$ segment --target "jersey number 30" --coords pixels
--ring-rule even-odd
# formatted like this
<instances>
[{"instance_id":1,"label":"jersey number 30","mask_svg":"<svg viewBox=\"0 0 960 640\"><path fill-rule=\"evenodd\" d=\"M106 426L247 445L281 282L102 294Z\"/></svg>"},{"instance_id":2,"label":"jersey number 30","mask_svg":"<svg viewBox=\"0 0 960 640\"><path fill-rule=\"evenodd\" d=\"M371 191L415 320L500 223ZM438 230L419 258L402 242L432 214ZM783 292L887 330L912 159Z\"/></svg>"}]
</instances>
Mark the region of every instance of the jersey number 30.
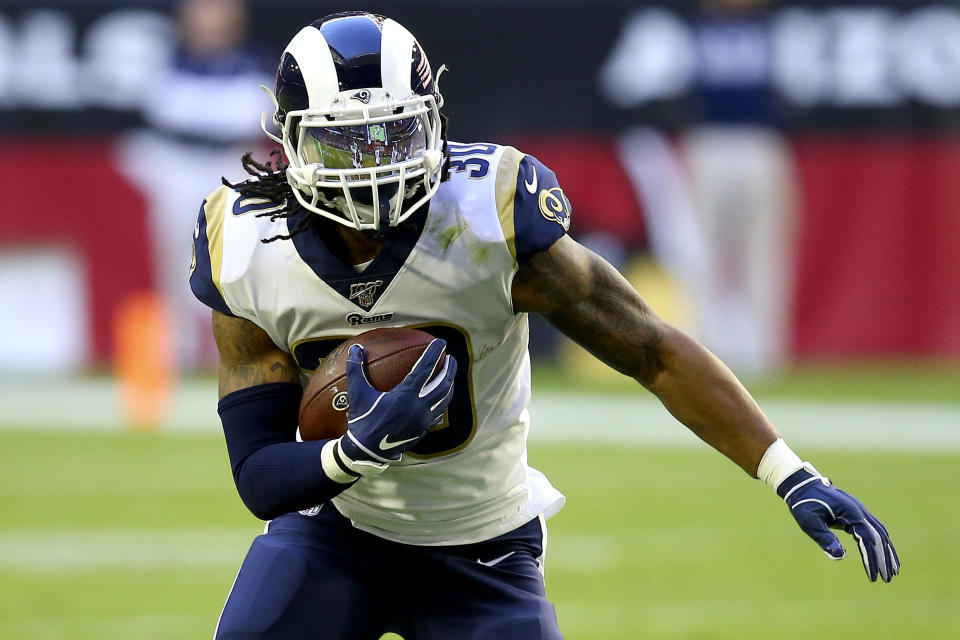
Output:
<instances>
[{"instance_id":1,"label":"jersey number 30","mask_svg":"<svg viewBox=\"0 0 960 640\"><path fill-rule=\"evenodd\" d=\"M484 178L488 174L490 166L489 161L481 156L494 154L498 148L494 145L484 144L473 144L469 145L449 143L447 149L449 156L449 167L451 171L461 173L466 171L469 178L476 179Z\"/></svg>"}]
</instances>

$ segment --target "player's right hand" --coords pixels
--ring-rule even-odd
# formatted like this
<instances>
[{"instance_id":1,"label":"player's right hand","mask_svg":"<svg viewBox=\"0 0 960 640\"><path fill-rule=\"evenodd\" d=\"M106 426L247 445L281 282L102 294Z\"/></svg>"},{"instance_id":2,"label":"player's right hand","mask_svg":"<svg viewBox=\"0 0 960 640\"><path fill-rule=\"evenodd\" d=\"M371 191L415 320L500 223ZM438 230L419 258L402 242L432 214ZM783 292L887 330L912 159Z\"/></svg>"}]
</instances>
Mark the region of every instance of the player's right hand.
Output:
<instances>
[{"instance_id":1,"label":"player's right hand","mask_svg":"<svg viewBox=\"0 0 960 640\"><path fill-rule=\"evenodd\" d=\"M427 347L413 368L394 389L384 392L376 390L366 377L364 349L358 343L350 346L346 365L347 389L349 404L347 433L339 439L339 452L349 459L344 462L358 473L365 475L382 471L388 463L400 461L402 453L413 447L424 437L431 426L439 423L451 400L457 363L450 355L445 356L443 367L436 375L432 374L444 352L446 342L435 338Z\"/></svg>"}]
</instances>

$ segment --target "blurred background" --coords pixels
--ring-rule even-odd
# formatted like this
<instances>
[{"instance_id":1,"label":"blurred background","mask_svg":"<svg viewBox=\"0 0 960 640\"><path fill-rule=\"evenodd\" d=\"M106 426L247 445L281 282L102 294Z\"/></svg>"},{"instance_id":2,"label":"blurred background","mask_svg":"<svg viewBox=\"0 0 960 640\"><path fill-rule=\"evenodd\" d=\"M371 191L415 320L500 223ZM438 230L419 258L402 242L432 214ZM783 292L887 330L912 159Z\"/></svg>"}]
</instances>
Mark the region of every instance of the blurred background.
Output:
<instances>
[{"instance_id":1,"label":"blurred background","mask_svg":"<svg viewBox=\"0 0 960 640\"><path fill-rule=\"evenodd\" d=\"M395 17L417 36L435 68L449 66L440 81L454 141L510 143L554 169L574 208L571 234L619 267L661 315L701 340L740 375L796 449L844 477L903 541L904 576L891 589L867 585L855 566L827 567L774 500L694 439L633 382L602 367L535 317L531 319L535 391L531 456L572 499L554 524L548 584L569 638L706 637L798 637L842 629L848 637L951 637L960 635L956 579L960 440L960 3L925 0L768 2L761 0L594 1L404 0L365 3L277 0L0 0L0 470L0 618L13 638L178 638L209 634L244 549L258 528L234 495L215 410L215 355L207 310L192 298L186 280L197 210L222 177L240 180L243 151L270 152L258 125L279 53L301 26L334 10L365 9ZM811 600L813 590L840 599L835 608Z\"/></svg>"}]
</instances>

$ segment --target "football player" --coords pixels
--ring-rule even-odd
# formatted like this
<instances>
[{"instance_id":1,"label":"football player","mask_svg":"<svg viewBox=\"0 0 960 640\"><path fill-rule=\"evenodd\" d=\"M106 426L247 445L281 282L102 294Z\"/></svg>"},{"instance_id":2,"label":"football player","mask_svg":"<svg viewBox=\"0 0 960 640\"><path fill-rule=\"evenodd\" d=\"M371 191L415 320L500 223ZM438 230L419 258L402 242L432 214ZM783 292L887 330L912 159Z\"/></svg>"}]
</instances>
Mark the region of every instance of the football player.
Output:
<instances>
[{"instance_id":1,"label":"football player","mask_svg":"<svg viewBox=\"0 0 960 640\"><path fill-rule=\"evenodd\" d=\"M315 21L296 34L282 54L276 80L274 123L282 152L266 165L244 158L252 179L213 191L200 208L190 280L195 295L213 309L213 329L220 352L219 409L237 490L252 514L270 522L251 546L219 619L217 639L285 638L374 639L391 630L411 640L560 638L554 608L544 595L545 522L565 500L526 460L530 368L527 350L527 313L536 311L611 367L638 380L699 437L777 491L803 529L834 559L845 554L831 527L854 534L869 578L890 581L900 566L886 529L863 506L794 454L731 372L698 343L662 321L614 268L567 236L571 208L553 172L532 157L500 144L449 142L436 76L414 35L392 19L366 13L339 13ZM366 382L362 347L348 347L348 432L340 438L302 443L297 437L298 405L306 377L334 347L373 327L415 327L437 336L405 380L390 392L377 392Z\"/></svg>"}]
</instances>

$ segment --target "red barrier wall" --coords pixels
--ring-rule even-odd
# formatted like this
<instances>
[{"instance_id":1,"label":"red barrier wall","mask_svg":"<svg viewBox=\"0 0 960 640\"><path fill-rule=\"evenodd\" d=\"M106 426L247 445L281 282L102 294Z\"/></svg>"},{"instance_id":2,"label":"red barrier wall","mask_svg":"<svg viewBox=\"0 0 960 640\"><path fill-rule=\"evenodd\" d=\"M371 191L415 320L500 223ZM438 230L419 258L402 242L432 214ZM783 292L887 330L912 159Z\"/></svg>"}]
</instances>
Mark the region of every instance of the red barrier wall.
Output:
<instances>
[{"instance_id":1,"label":"red barrier wall","mask_svg":"<svg viewBox=\"0 0 960 640\"><path fill-rule=\"evenodd\" d=\"M802 218L796 243L797 255L794 354L800 358L851 356L960 356L960 138L807 136L793 138ZM92 351L99 362L105 361L111 352L111 323L118 305L129 294L151 286L153 280L144 200L116 170L112 142L101 138L45 139L7 138L0 147L0 246L68 244L85 257L92 315ZM579 171L554 165L572 199L585 200L600 191L596 211L577 210L578 229L598 226L611 207L623 214L606 220L625 236L624 223L641 215L623 171L609 165L614 159L608 142L589 147L592 171ZM533 151L551 166L564 145L542 142ZM580 148L583 161L582 140L567 141Z\"/></svg>"},{"instance_id":2,"label":"red barrier wall","mask_svg":"<svg viewBox=\"0 0 960 640\"><path fill-rule=\"evenodd\" d=\"M111 350L111 325L118 305L128 294L151 287L153 280L146 224L146 207L142 196L116 171L112 144L100 138L37 139L7 138L0 145L0 245L38 246L49 245L72 246L85 260L91 314L91 351L98 362L106 361Z\"/></svg>"},{"instance_id":3,"label":"red barrier wall","mask_svg":"<svg viewBox=\"0 0 960 640\"><path fill-rule=\"evenodd\" d=\"M960 355L960 136L946 139L907 137L832 137L796 138L794 146L802 213L796 282L794 350L799 357L882 355Z\"/></svg>"}]
</instances>

